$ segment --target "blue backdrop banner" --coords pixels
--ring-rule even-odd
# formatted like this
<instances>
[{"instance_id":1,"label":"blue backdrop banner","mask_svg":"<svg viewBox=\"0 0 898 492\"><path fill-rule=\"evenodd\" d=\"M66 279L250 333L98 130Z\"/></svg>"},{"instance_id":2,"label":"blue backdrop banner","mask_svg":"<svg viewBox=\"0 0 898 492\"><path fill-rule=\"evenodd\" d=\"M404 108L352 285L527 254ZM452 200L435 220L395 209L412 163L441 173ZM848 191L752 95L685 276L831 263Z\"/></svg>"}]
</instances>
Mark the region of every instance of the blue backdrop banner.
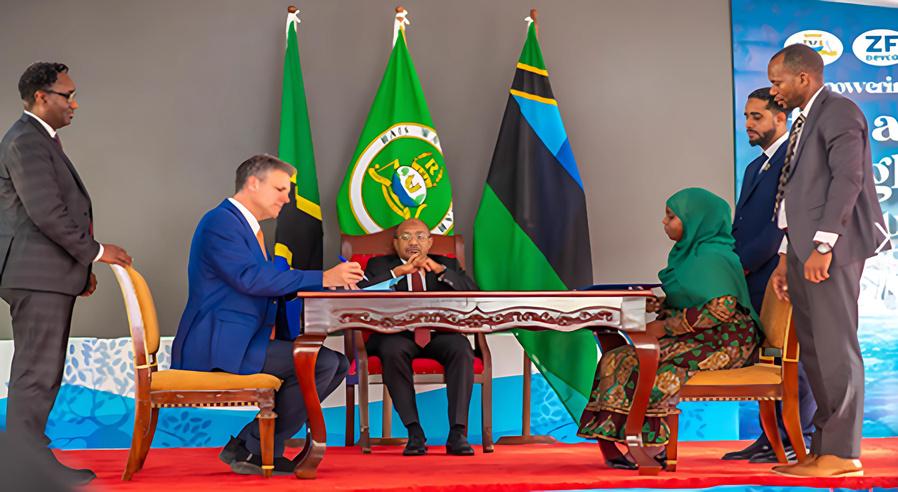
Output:
<instances>
[{"instance_id":1,"label":"blue backdrop banner","mask_svg":"<svg viewBox=\"0 0 898 492\"><path fill-rule=\"evenodd\" d=\"M824 59L826 87L848 97L857 103L868 119L876 190L883 209L888 230L884 232L898 245L898 131L898 8L819 0L784 0L774 1L732 0L732 38L733 46L735 161L736 191L740 190L744 169L759 153L759 149L751 147L745 134L743 114L746 98L751 91L768 85L767 64L772 55L788 44L803 43L817 50ZM864 274L860 299L860 338L866 369L866 385L864 433L866 437L898 436L898 252L882 253L868 261Z\"/></svg>"}]
</instances>

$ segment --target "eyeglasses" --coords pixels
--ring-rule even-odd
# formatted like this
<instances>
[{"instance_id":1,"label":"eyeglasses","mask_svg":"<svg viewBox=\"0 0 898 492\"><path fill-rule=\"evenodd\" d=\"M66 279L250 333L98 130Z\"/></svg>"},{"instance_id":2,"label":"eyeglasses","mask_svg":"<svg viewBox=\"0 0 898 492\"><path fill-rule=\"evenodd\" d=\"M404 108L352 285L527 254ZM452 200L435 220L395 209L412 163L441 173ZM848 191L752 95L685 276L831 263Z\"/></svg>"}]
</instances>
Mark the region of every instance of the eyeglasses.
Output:
<instances>
[{"instance_id":1,"label":"eyeglasses","mask_svg":"<svg viewBox=\"0 0 898 492\"><path fill-rule=\"evenodd\" d=\"M70 103L74 101L76 96L76 91L73 90L73 91L66 93L50 90L44 90L44 93L45 92L62 96L62 97L66 98L67 102Z\"/></svg>"},{"instance_id":2,"label":"eyeglasses","mask_svg":"<svg viewBox=\"0 0 898 492\"><path fill-rule=\"evenodd\" d=\"M423 241L431 237L429 233L421 232L414 234L406 232L397 236L399 240L406 241L410 241L413 237L419 241Z\"/></svg>"}]
</instances>

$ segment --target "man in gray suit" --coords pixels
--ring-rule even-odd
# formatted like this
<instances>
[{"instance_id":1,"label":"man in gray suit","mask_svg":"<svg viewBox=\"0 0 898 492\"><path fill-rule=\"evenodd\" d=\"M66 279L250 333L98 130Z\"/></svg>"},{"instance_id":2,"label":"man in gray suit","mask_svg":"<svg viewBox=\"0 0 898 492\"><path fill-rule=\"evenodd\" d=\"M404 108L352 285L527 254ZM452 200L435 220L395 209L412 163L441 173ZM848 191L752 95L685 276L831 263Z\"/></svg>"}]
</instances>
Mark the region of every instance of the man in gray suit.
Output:
<instances>
[{"instance_id":1,"label":"man in gray suit","mask_svg":"<svg viewBox=\"0 0 898 492\"><path fill-rule=\"evenodd\" d=\"M95 477L92 471L70 469L58 463L46 447L50 441L43 433L61 383L72 314L76 296L90 296L96 287L96 279L91 270L92 263L98 261L126 266L132 261L124 249L112 244L100 244L93 237L92 212L90 197L77 172L63 150L57 130L70 124L78 105L75 99L75 86L64 64L39 62L28 67L20 78L18 89L26 110L0 141L0 295L10 306L14 344L7 405L7 431L21 443L29 443L42 449L51 473L57 473L70 483L86 483Z\"/></svg>"},{"instance_id":2,"label":"man in gray suit","mask_svg":"<svg viewBox=\"0 0 898 492\"><path fill-rule=\"evenodd\" d=\"M775 53L768 66L771 94L787 110L800 109L791 128L784 164L780 174L773 218L786 233L780 251L779 263L772 276L773 285L780 299L792 299L793 319L801 350L801 356L818 408L814 418L815 427L809 457L797 464L773 467L778 474L802 477L838 477L863 475L863 468L859 458L863 415L864 371L857 333L860 280L866 259L889 247L889 241L884 235L883 217L874 187L867 121L857 105L823 86L823 60L815 51L804 45L791 45Z\"/></svg>"}]
</instances>

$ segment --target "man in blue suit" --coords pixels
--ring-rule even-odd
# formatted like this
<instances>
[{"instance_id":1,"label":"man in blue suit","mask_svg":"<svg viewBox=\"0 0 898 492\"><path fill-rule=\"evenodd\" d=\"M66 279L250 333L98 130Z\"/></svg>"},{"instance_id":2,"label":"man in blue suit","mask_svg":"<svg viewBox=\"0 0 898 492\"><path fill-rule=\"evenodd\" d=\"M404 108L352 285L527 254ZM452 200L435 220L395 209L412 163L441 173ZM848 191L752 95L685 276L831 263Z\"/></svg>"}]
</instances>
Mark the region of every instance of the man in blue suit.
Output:
<instances>
[{"instance_id":1,"label":"man in blue suit","mask_svg":"<svg viewBox=\"0 0 898 492\"><path fill-rule=\"evenodd\" d=\"M750 145L763 148L762 154L748 165L744 175L740 195L736 206L732 232L736 242L735 249L742 262L753 307L760 312L767 283L778 263L778 250L784 234L771 219L776 195L778 179L785 160L788 136L785 111L773 100L768 87L755 90L748 97L744 111L746 131ZM816 407L803 367L799 363L799 408L805 439L808 443L814 430L812 420ZM725 460L747 459L754 463L776 462L776 457L764 433L745 449L723 455ZM794 451L789 443L782 422L781 407L778 403L777 409L778 422L789 459L794 459Z\"/></svg>"},{"instance_id":2,"label":"man in blue suit","mask_svg":"<svg viewBox=\"0 0 898 492\"><path fill-rule=\"evenodd\" d=\"M295 171L292 166L269 155L257 155L242 163L236 171L236 194L205 214L199 223L192 240L188 266L189 296L172 348L172 368L199 371L221 371L239 374L267 373L279 377L283 382L276 396L275 411L278 415L275 427L275 473L292 473L292 462L283 456L284 441L295 434L307 419L293 364L293 345L285 330L278 329L276 338L272 340L279 299L294 297L297 291L335 287L356 288L355 283L362 279L363 271L357 263L342 263L327 271L282 270L275 266L265 246L259 221L277 217L282 207L289 202L291 178ZM258 423L254 418L221 452L220 458L239 474L261 474L261 454ZM316 363L316 382L321 400L335 390L344 378L349 365L344 355L322 347Z\"/></svg>"}]
</instances>

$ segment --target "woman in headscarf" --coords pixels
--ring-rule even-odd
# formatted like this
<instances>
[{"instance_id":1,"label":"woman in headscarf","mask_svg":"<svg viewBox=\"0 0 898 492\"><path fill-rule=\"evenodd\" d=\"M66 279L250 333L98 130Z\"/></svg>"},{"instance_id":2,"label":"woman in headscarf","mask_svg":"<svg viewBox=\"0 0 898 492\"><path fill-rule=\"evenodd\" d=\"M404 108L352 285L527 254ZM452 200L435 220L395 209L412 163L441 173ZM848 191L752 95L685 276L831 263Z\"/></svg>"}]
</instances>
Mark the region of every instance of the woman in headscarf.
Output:
<instances>
[{"instance_id":1,"label":"woman in headscarf","mask_svg":"<svg viewBox=\"0 0 898 492\"><path fill-rule=\"evenodd\" d=\"M759 339L760 326L757 315L753 310L740 261L734 250L729 204L704 188L688 188L678 192L668 199L663 223L665 232L675 243L668 256L668 266L658 273L666 296L662 303L650 302L647 309L658 313L658 318L647 325L647 332L660 340L660 360L642 432L644 446L662 465L666 457L663 446L667 444L670 432L665 418L670 411L670 400L677 395L683 384L696 372L743 367L752 359ZM615 468L635 469L636 465L619 451L615 443L625 443L624 428L634 395L639 367L633 346L624 345L601 355L589 401L582 415L578 434L582 437L597 438L608 465Z\"/></svg>"}]
</instances>

